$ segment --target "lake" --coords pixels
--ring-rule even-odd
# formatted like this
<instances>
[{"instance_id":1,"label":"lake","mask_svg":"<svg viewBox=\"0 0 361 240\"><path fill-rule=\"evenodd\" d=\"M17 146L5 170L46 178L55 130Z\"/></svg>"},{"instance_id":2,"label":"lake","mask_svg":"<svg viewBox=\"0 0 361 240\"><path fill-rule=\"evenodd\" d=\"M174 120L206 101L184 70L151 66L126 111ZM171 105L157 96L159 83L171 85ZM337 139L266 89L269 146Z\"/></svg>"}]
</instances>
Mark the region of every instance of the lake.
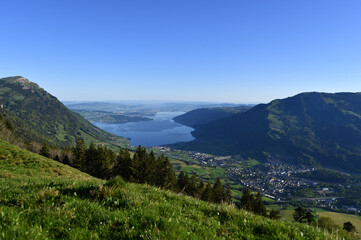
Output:
<instances>
[{"instance_id":1,"label":"lake","mask_svg":"<svg viewBox=\"0 0 361 240\"><path fill-rule=\"evenodd\" d=\"M112 124L95 122L94 125L104 130L119 136L130 138L130 143L132 146L136 146L140 145L146 147L155 146L180 142L185 142L193 140L195 138L190 133L195 129L175 122L171 119L177 116L182 114L185 112L159 112L153 117L153 121L149 121L133 122L118 124Z\"/></svg>"}]
</instances>

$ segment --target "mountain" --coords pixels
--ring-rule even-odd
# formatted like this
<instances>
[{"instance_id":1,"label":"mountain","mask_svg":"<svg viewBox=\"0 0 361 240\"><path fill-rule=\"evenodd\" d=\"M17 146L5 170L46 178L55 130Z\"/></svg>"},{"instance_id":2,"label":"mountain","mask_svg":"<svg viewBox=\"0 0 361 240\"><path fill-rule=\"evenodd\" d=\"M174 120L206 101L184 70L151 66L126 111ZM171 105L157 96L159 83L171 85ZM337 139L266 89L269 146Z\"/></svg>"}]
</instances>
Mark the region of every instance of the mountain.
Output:
<instances>
[{"instance_id":1,"label":"mountain","mask_svg":"<svg viewBox=\"0 0 361 240\"><path fill-rule=\"evenodd\" d=\"M67 107L72 110L102 111L122 113L129 116L149 116L154 115L158 112L187 112L199 108L222 107L234 107L238 105L234 104L224 103L190 102L179 102L157 101L114 101L110 102L64 102Z\"/></svg>"},{"instance_id":2,"label":"mountain","mask_svg":"<svg viewBox=\"0 0 361 240\"><path fill-rule=\"evenodd\" d=\"M293 159L300 163L305 163L361 172L361 93L340 93L334 94L311 92L280 100L275 100L267 104L261 104L243 113L237 113L223 119L199 126L192 134L197 139L180 147L191 149L195 149L218 154L252 154L256 156L268 157L277 155L283 156L287 159Z\"/></svg>"},{"instance_id":3,"label":"mountain","mask_svg":"<svg viewBox=\"0 0 361 240\"><path fill-rule=\"evenodd\" d=\"M213 121L222 119L227 117L233 114L246 111L250 109L251 107L252 106L244 105L246 106L230 107L223 107L205 108L201 108L193 110L181 115L174 118L172 119L176 122L191 127L196 127L197 125L201 125L209 123Z\"/></svg>"},{"instance_id":4,"label":"mountain","mask_svg":"<svg viewBox=\"0 0 361 240\"><path fill-rule=\"evenodd\" d=\"M190 197L146 185L126 183L119 177L106 181L95 178L78 170L14 146L0 139L0 239L337 239L354 239L342 231L330 233L321 229L305 224L270 219L253 214L226 204L216 205Z\"/></svg>"},{"instance_id":5,"label":"mountain","mask_svg":"<svg viewBox=\"0 0 361 240\"><path fill-rule=\"evenodd\" d=\"M19 76L0 79L0 113L5 119L10 120L14 126L16 134L26 142L34 141L39 142L45 141L58 146L66 146L73 145L77 137L81 137L88 141L112 143L117 145L121 144L126 144L126 140L106 132L98 128L83 118L80 114L74 113L68 109L56 98L34 83L22 77Z\"/></svg>"},{"instance_id":6,"label":"mountain","mask_svg":"<svg viewBox=\"0 0 361 240\"><path fill-rule=\"evenodd\" d=\"M0 114L0 138L13 144L16 145L20 146L22 143L20 139L16 136L15 130L13 125L12 122L6 119Z\"/></svg>"}]
</instances>

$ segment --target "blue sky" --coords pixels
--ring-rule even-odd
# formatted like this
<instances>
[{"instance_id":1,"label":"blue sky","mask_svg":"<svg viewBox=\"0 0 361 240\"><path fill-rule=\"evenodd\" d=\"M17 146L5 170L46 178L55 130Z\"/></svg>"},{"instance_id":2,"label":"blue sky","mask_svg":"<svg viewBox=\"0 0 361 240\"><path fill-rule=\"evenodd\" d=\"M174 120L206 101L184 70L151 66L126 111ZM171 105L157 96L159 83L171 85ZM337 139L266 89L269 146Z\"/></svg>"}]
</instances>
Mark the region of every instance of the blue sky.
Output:
<instances>
[{"instance_id":1,"label":"blue sky","mask_svg":"<svg viewBox=\"0 0 361 240\"><path fill-rule=\"evenodd\" d=\"M134 0L74 1L36 1L1 0L0 5L0 77L21 75L35 82L61 100L161 100L235 102L268 102L277 98L283 98L307 91L339 92L344 91L361 92L361 0L337 1L307 0L289 1L251 0L245 1L239 0L199 1L195 0L141 1Z\"/></svg>"}]
</instances>

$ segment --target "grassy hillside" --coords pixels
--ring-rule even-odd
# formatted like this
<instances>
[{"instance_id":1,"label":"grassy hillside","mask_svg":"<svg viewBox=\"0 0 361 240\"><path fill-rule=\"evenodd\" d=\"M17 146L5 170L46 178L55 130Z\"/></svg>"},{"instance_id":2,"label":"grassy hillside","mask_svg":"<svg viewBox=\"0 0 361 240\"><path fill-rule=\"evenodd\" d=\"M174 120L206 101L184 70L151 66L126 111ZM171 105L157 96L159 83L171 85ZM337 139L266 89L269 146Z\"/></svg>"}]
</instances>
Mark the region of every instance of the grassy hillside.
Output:
<instances>
[{"instance_id":1,"label":"grassy hillside","mask_svg":"<svg viewBox=\"0 0 361 240\"><path fill-rule=\"evenodd\" d=\"M246 112L234 114L230 117L200 126L192 133L196 140L191 143L183 144L189 149L198 149L206 152L226 154L237 154L244 153L258 155L265 153L276 154L293 157L299 162L304 163L319 164L327 167L340 168L361 172L361 93L345 93L331 94L314 92L301 94L285 99L272 101L271 103L258 105Z\"/></svg>"},{"instance_id":2,"label":"grassy hillside","mask_svg":"<svg viewBox=\"0 0 361 240\"><path fill-rule=\"evenodd\" d=\"M341 213L331 212L322 212L317 214L320 216L330 217L337 225L343 226L343 223L350 221L355 227L358 233L358 237L361 238L361 220L358 216L350 214Z\"/></svg>"},{"instance_id":3,"label":"grassy hillside","mask_svg":"<svg viewBox=\"0 0 361 240\"><path fill-rule=\"evenodd\" d=\"M123 138L121 138L106 132L94 126L78 114L70 111L57 99L48 93L37 85L22 77L11 77L0 79L0 102L3 106L0 111L4 118L11 120L14 125L17 135L25 141L29 142L34 141L41 142L45 141L60 146L68 146L74 144L77 137L81 137L88 141L113 143L118 145L121 144L125 145L127 141Z\"/></svg>"},{"instance_id":4,"label":"grassy hillside","mask_svg":"<svg viewBox=\"0 0 361 240\"><path fill-rule=\"evenodd\" d=\"M146 185L126 184L120 179L111 180L107 182L92 177L69 167L21 149L0 140L0 239L52 239L56 238L75 239L215 239L332 239L337 238L307 225L287 222L280 220L276 221L254 215L247 212L237 210L233 206L209 204L190 197L183 196Z\"/></svg>"},{"instance_id":5,"label":"grassy hillside","mask_svg":"<svg viewBox=\"0 0 361 240\"><path fill-rule=\"evenodd\" d=\"M350 221L355 227L357 231L357 234L358 238L361 238L361 220L357 215L351 214L340 213L336 212L332 212L320 209L316 209L318 210L316 211L318 216L329 217L338 225L342 228L344 223ZM291 209L287 210L280 210L280 215L288 221L293 221L293 219L294 207L291 211Z\"/></svg>"}]
</instances>

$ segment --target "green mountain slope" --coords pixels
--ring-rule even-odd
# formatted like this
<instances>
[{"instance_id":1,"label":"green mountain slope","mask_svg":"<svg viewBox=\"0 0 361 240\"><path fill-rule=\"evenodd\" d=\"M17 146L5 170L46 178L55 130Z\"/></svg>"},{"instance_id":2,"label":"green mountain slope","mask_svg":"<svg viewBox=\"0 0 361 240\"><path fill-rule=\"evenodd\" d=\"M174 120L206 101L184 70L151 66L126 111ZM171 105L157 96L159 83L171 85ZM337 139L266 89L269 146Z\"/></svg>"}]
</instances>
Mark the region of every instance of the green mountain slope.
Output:
<instances>
[{"instance_id":1,"label":"green mountain slope","mask_svg":"<svg viewBox=\"0 0 361 240\"><path fill-rule=\"evenodd\" d=\"M81 137L88 141L101 142L111 142L116 144L125 143L126 140L106 132L94 126L78 114L70 111L59 101L53 96L48 93L37 85L22 77L11 77L0 79L0 103L3 107L0 112L6 119L10 119L14 125L17 135L28 142L33 141L41 142L44 141L60 146L67 146L72 145L77 137Z\"/></svg>"},{"instance_id":2,"label":"green mountain slope","mask_svg":"<svg viewBox=\"0 0 361 240\"><path fill-rule=\"evenodd\" d=\"M145 185L127 184L120 179L113 179L107 182L94 178L75 169L16 147L0 140L0 239L7 239L144 239L317 239L336 239L337 233L333 235L308 225L269 219L238 210L229 205L216 205L156 188Z\"/></svg>"},{"instance_id":3,"label":"green mountain slope","mask_svg":"<svg viewBox=\"0 0 361 240\"><path fill-rule=\"evenodd\" d=\"M286 99L272 101L271 103L258 105L247 112L235 114L227 118L201 126L193 132L195 141L187 145L188 148L196 149L215 153L238 154L244 153L253 154L267 153L293 157L298 161L361 172L361 93L340 93L336 94L318 93L313 92L300 94Z\"/></svg>"},{"instance_id":4,"label":"green mountain slope","mask_svg":"<svg viewBox=\"0 0 361 240\"><path fill-rule=\"evenodd\" d=\"M250 109L252 107L248 106L241 106L237 107L224 107L206 108L202 108L193 110L181 115L174 118L172 119L176 122L192 127L209 123L213 121L225 118L233 114L246 111Z\"/></svg>"}]
</instances>

